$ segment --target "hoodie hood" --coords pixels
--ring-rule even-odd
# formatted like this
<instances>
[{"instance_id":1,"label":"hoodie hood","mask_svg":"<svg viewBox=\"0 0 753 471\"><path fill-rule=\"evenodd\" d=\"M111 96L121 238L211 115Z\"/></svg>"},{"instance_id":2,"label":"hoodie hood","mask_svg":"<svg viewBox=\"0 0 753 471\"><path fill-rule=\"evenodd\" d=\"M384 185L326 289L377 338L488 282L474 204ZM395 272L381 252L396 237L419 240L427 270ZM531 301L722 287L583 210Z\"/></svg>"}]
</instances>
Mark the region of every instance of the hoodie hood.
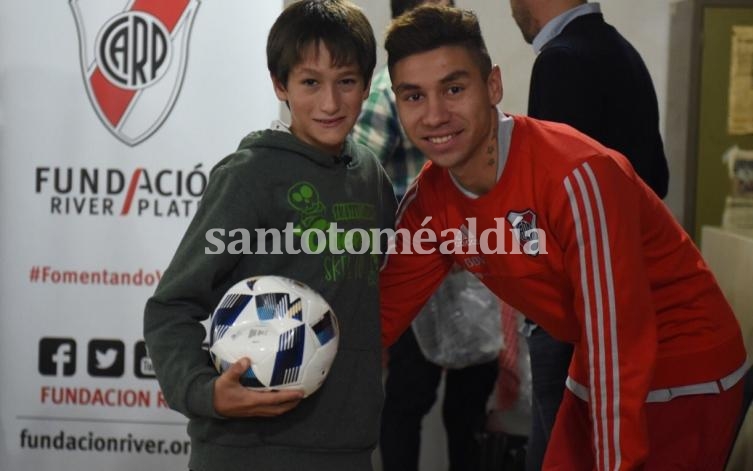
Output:
<instances>
[{"instance_id":1,"label":"hoodie hood","mask_svg":"<svg viewBox=\"0 0 753 471\"><path fill-rule=\"evenodd\" d=\"M324 167L333 167L345 164L351 166L357 163L358 154L354 149L355 144L348 135L339 155L332 155L302 141L291 133L283 130L269 129L261 131L255 131L243 138L237 150L251 150L257 148L267 148L295 153Z\"/></svg>"}]
</instances>

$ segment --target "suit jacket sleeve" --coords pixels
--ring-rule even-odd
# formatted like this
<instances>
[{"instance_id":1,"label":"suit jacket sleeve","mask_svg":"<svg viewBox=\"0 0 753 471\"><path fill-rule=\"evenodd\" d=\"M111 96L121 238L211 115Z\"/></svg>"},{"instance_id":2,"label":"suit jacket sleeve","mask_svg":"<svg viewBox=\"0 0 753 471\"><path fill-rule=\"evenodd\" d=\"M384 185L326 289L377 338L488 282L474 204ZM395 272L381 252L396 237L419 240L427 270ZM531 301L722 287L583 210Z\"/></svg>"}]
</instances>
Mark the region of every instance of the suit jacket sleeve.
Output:
<instances>
[{"instance_id":1,"label":"suit jacket sleeve","mask_svg":"<svg viewBox=\"0 0 753 471\"><path fill-rule=\"evenodd\" d=\"M604 75L595 67L615 67L607 63L598 65L582 56L573 47L553 46L543 50L537 57L532 71L528 112L531 117L567 124L609 147L617 150L625 155L646 184L661 198L667 196L669 173L661 136L658 129L658 112L655 94L649 73L638 56L622 77L619 72ZM645 111L637 116L614 117L621 114L613 96L620 93L624 95L618 100L624 107L626 101L634 100L634 108Z\"/></svg>"},{"instance_id":2,"label":"suit jacket sleeve","mask_svg":"<svg viewBox=\"0 0 753 471\"><path fill-rule=\"evenodd\" d=\"M587 64L572 51L566 48L550 48L542 51L536 59L532 73L529 97L529 115L534 118L567 124L592 137L598 135L599 118L602 114L600 100L594 91L598 88L592 83L594 79Z\"/></svg>"}]
</instances>

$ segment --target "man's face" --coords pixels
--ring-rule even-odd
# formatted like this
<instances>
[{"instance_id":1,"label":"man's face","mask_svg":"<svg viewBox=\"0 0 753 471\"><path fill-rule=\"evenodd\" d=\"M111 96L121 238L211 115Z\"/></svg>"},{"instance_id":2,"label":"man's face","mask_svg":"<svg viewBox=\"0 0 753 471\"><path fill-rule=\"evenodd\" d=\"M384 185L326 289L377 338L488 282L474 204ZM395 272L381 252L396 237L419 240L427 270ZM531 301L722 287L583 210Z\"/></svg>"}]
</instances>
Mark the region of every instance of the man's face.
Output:
<instances>
[{"instance_id":1,"label":"man's face","mask_svg":"<svg viewBox=\"0 0 753 471\"><path fill-rule=\"evenodd\" d=\"M333 155L339 154L343 143L359 115L363 101L368 96L368 88L365 84L358 66L354 64L342 67L333 67L331 56L325 45L321 42L310 46L303 56L302 61L291 69L286 85L273 78L275 93L279 99L287 102L290 109L291 119L291 132L301 140Z\"/></svg>"},{"instance_id":2,"label":"man's face","mask_svg":"<svg viewBox=\"0 0 753 471\"><path fill-rule=\"evenodd\" d=\"M525 41L530 44L538 33L540 29L532 14L529 4L530 0L510 0L510 2L513 18L520 29Z\"/></svg>"},{"instance_id":3,"label":"man's face","mask_svg":"<svg viewBox=\"0 0 753 471\"><path fill-rule=\"evenodd\" d=\"M472 167L467 164L482 158L490 138L496 131L494 107L502 98L502 88L499 69L495 67L489 77L483 77L478 66L466 49L460 46L444 46L433 50L408 56L394 64L392 71L392 80L400 120L410 140L435 164L449 169L459 176Z\"/></svg>"}]
</instances>

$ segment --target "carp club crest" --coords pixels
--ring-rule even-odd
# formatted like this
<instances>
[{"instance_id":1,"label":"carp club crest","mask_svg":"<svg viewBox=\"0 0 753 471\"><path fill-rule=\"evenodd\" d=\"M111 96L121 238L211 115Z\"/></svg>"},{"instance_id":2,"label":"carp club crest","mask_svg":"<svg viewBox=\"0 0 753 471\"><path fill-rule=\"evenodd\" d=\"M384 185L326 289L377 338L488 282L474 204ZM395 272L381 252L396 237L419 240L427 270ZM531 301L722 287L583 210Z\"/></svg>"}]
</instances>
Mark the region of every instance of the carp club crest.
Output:
<instances>
[{"instance_id":1,"label":"carp club crest","mask_svg":"<svg viewBox=\"0 0 753 471\"><path fill-rule=\"evenodd\" d=\"M133 0L127 1L69 0L77 28L81 71L90 101L99 118L110 132L127 145L134 146L145 140L157 131L169 115L179 94L185 74L191 28L200 0Z\"/></svg>"},{"instance_id":2,"label":"carp club crest","mask_svg":"<svg viewBox=\"0 0 753 471\"><path fill-rule=\"evenodd\" d=\"M506 218L513 228L512 232L519 244L525 245L531 242L539 240L537 221L537 215L532 209L528 209L521 211L509 211ZM538 244L528 247L524 247L524 251L527 255L536 256L539 254Z\"/></svg>"}]
</instances>

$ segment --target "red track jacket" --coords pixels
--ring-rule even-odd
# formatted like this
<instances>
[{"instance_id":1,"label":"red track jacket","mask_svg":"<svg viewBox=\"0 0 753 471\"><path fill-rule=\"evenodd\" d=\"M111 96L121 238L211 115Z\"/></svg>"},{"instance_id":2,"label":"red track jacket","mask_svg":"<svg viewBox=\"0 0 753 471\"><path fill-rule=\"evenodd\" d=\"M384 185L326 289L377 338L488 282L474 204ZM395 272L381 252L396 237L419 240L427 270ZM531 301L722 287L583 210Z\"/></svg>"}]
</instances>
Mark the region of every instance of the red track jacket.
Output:
<instances>
[{"instance_id":1,"label":"red track jacket","mask_svg":"<svg viewBox=\"0 0 753 471\"><path fill-rule=\"evenodd\" d=\"M433 232L438 240L419 244L428 254L400 253L389 255L381 274L383 344L390 345L406 328L455 262L478 276L493 292L559 339L576 345L569 378L588 390L595 454L599 469L630 469L645 459L648 449L643 408L649 390L718 380L742 366L746 356L737 320L695 246L658 198L635 173L626 158L567 126L515 116L510 152L500 179L492 190L474 200L459 191L446 170L428 163L404 198L398 213L396 251L401 252L420 236L429 241ZM501 253L484 254L484 247Z\"/></svg>"}]
</instances>

